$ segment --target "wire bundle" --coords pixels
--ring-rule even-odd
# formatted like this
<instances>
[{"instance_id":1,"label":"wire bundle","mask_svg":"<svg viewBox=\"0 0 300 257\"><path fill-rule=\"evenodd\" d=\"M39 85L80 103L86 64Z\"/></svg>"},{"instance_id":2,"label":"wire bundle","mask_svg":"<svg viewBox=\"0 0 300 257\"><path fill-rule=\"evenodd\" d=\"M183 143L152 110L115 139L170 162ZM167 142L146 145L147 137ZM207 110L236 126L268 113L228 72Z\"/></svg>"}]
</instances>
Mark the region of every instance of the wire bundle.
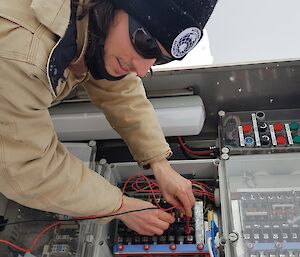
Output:
<instances>
[{"instance_id":1,"label":"wire bundle","mask_svg":"<svg viewBox=\"0 0 300 257\"><path fill-rule=\"evenodd\" d=\"M143 199L150 201L150 195L152 195L155 205L159 208L165 211L168 211L175 208L174 207L165 209L160 206L157 197L161 197L161 192L158 184L153 180L149 178L142 174L135 174L127 179L123 187L123 194L130 196L135 196L140 194L144 195L148 195L148 199ZM209 186L204 183L199 181L195 179L191 179L193 189L192 190L195 196L199 198L205 196L212 201L214 201L214 194Z\"/></svg>"},{"instance_id":2,"label":"wire bundle","mask_svg":"<svg viewBox=\"0 0 300 257\"><path fill-rule=\"evenodd\" d=\"M209 148L204 148L197 150L187 146L184 141L182 137L179 136L178 139L179 144L181 148L183 151L183 153L187 153L192 155L201 156L214 156L214 152L213 149Z\"/></svg>"}]
</instances>

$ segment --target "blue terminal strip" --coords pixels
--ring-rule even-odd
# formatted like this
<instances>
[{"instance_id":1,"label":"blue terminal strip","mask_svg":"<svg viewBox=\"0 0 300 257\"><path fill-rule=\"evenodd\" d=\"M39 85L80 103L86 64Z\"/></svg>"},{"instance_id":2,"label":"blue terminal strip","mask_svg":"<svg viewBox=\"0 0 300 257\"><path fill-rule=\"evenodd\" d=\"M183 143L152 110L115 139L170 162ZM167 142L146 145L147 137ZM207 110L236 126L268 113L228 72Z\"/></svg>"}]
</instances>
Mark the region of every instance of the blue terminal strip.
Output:
<instances>
[{"instance_id":1,"label":"blue terminal strip","mask_svg":"<svg viewBox=\"0 0 300 257\"><path fill-rule=\"evenodd\" d=\"M114 250L114 255L138 254L168 254L172 255L172 253L181 254L197 254L205 252L208 252L208 249L206 244L205 244L203 249L199 251L196 244L177 244L175 250L171 250L170 245L171 244L153 244L149 245L149 250L145 250L144 248L144 244L137 244L135 245L124 245L123 251L119 251L118 246L119 245L114 245L113 252Z\"/></svg>"},{"instance_id":2,"label":"blue terminal strip","mask_svg":"<svg viewBox=\"0 0 300 257\"><path fill-rule=\"evenodd\" d=\"M187 254L207 254L208 252L208 245L206 244L201 244L201 248L199 248L199 245L195 244L175 244L175 249L171 249L171 244L148 244L149 248L148 250L145 250L145 244L123 245L121 245L122 246L122 250L120 250L120 246L116 244L113 248L113 252L115 256L121 255L131 255L129 254L136 255L155 255L159 256L161 254L166 255L164 254L170 255ZM206 239L210 237L211 237L211 231L207 231L206 234Z\"/></svg>"},{"instance_id":3,"label":"blue terminal strip","mask_svg":"<svg viewBox=\"0 0 300 257\"><path fill-rule=\"evenodd\" d=\"M277 243L249 243L247 244L247 248L252 251L280 251L295 250L299 250L300 248L300 242L282 242L282 243L275 244Z\"/></svg>"}]
</instances>

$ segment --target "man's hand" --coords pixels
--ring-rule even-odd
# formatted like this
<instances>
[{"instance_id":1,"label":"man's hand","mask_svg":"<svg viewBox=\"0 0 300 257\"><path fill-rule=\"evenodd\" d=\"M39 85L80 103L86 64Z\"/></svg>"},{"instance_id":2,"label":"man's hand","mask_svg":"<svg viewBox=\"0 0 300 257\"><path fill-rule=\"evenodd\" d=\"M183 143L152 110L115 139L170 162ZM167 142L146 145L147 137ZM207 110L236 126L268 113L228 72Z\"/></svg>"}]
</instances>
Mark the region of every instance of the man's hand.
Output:
<instances>
[{"instance_id":1,"label":"man's hand","mask_svg":"<svg viewBox=\"0 0 300 257\"><path fill-rule=\"evenodd\" d=\"M165 212L159 209L155 209L153 210L147 210L139 212L134 212L118 216L116 217L121 220L126 226L140 234L145 235L153 236L154 235L162 235L164 231L168 229L170 224L174 222L174 217L168 213ZM139 199L123 196L123 204L121 209L117 213L127 212L128 211L156 207L149 202L140 200Z\"/></svg>"},{"instance_id":2,"label":"man's hand","mask_svg":"<svg viewBox=\"0 0 300 257\"><path fill-rule=\"evenodd\" d=\"M187 216L191 217L192 213L191 209L195 202L195 198L192 191L192 183L188 180L184 178L174 170L166 159L159 161L150 164L157 182L159 185L164 198L167 202L171 204L178 209L184 209Z\"/></svg>"}]
</instances>

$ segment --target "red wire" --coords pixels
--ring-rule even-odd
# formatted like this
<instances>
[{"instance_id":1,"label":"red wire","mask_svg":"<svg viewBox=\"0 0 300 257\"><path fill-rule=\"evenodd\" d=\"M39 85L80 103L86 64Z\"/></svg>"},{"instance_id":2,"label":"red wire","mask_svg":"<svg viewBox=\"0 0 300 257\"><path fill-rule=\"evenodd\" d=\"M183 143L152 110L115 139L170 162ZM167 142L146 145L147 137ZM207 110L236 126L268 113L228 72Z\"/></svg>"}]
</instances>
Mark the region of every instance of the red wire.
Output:
<instances>
[{"instance_id":1,"label":"red wire","mask_svg":"<svg viewBox=\"0 0 300 257\"><path fill-rule=\"evenodd\" d=\"M181 137L179 136L178 138L180 146L187 152L194 155L209 155L213 152L212 150L202 151L194 151L186 146Z\"/></svg>"},{"instance_id":2,"label":"red wire","mask_svg":"<svg viewBox=\"0 0 300 257\"><path fill-rule=\"evenodd\" d=\"M12 247L23 252L29 252L33 250L37 242L43 234L45 234L49 229L53 228L62 223L62 221L58 221L52 224L51 224L41 231L34 239L32 244L28 249L20 247L6 240L1 240L0 238L0 243L4 243L11 246ZM93 218L101 218L102 216L106 216L114 213L121 209L123 205L123 197L119 208L116 210L112 212L106 214L87 216L83 216L70 219L73 221L82 219Z\"/></svg>"},{"instance_id":3,"label":"red wire","mask_svg":"<svg viewBox=\"0 0 300 257\"><path fill-rule=\"evenodd\" d=\"M48 226L39 233L34 239L32 244L28 249L20 247L6 240L1 240L0 238L0 243L3 243L8 245L14 248L23 252L29 252L33 250L37 242L43 234L47 232L50 229L62 223L62 221L58 221ZM120 207L116 210L106 214L97 215L87 216L82 216L70 219L73 221L82 219L93 218L101 218L102 216L106 216L114 213L121 209L123 205L123 196L122 199ZM130 178L126 181L126 182L125 186L122 192L122 195L124 195L124 191L128 182Z\"/></svg>"},{"instance_id":4,"label":"red wire","mask_svg":"<svg viewBox=\"0 0 300 257\"><path fill-rule=\"evenodd\" d=\"M196 180L191 180L191 182L205 188L209 190L212 190L209 188L210 187L205 184Z\"/></svg>"},{"instance_id":5,"label":"red wire","mask_svg":"<svg viewBox=\"0 0 300 257\"><path fill-rule=\"evenodd\" d=\"M138 177L138 178L140 182L140 178L143 178L148 184L150 189L148 190L143 190L152 194L155 204L158 208L164 211L169 211L175 208L175 207L166 208L162 208L159 204L157 200L156 195L152 187L152 184L157 185L156 183L155 183L144 175L144 174L139 173L137 174L132 175L134 176L129 177L124 186L123 191L123 193L128 183L131 179L133 177Z\"/></svg>"},{"instance_id":6,"label":"red wire","mask_svg":"<svg viewBox=\"0 0 300 257\"><path fill-rule=\"evenodd\" d=\"M37 235L33 241L31 246L28 248L27 249L25 248L20 247L8 241L4 240L0 240L1 243L4 243L14 248L23 252L29 252L33 250L37 242L44 233L45 233L52 228L62 223L61 221L58 221L48 226L44 229Z\"/></svg>"},{"instance_id":7,"label":"red wire","mask_svg":"<svg viewBox=\"0 0 300 257\"><path fill-rule=\"evenodd\" d=\"M186 235L189 235L191 232L189 218L188 216L185 216L185 224L186 228L185 229Z\"/></svg>"},{"instance_id":8,"label":"red wire","mask_svg":"<svg viewBox=\"0 0 300 257\"><path fill-rule=\"evenodd\" d=\"M140 188L139 184L143 184L145 179L141 180L143 179L139 178L132 184L135 184L139 190L145 190L142 188ZM159 185L153 181L149 179L148 180L148 184L150 183L154 188L152 189L154 190L158 190L160 193L159 186ZM155 188L157 188L157 189L153 189Z\"/></svg>"},{"instance_id":9,"label":"red wire","mask_svg":"<svg viewBox=\"0 0 300 257\"><path fill-rule=\"evenodd\" d=\"M139 185L140 184L144 183L145 182L140 180L142 179L138 178L135 182L131 184L131 187L134 191L142 193L148 193L152 191L150 190L141 188ZM158 184L154 183L153 181L149 179L148 182L155 187L157 187L157 189L153 189L154 192L159 193L160 193L159 187Z\"/></svg>"}]
</instances>

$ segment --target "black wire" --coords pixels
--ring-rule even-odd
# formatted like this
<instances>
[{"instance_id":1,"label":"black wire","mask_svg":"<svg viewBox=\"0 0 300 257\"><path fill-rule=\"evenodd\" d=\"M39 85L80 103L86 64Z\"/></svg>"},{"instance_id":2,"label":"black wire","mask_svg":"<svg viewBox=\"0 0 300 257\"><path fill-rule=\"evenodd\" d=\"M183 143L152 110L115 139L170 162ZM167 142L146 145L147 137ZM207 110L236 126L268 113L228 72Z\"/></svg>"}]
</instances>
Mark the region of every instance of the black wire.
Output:
<instances>
[{"instance_id":1,"label":"black wire","mask_svg":"<svg viewBox=\"0 0 300 257\"><path fill-rule=\"evenodd\" d=\"M190 160L194 160L201 159L201 157L204 158L201 156L193 156L185 151L181 145L180 148L180 149L182 153L185 157L186 159ZM207 158L207 154L205 157Z\"/></svg>"},{"instance_id":2,"label":"black wire","mask_svg":"<svg viewBox=\"0 0 300 257\"><path fill-rule=\"evenodd\" d=\"M179 146L182 153L187 159L192 160L205 159L210 158L214 158L213 151L210 155L204 154L206 155L202 154L201 155L199 154L192 154L188 153L181 145ZM194 149L190 148L190 149L194 151ZM210 149L209 151L211 151Z\"/></svg>"},{"instance_id":3,"label":"black wire","mask_svg":"<svg viewBox=\"0 0 300 257\"><path fill-rule=\"evenodd\" d=\"M188 153L180 143L178 143L183 155L188 159L190 160L194 160L206 158L214 158L218 157L215 154L215 148L214 146L199 148L192 147L190 146L186 143L184 138L179 136L178 138L182 138L181 139L184 145L192 151L209 151L212 153L208 154L194 154Z\"/></svg>"},{"instance_id":4,"label":"black wire","mask_svg":"<svg viewBox=\"0 0 300 257\"><path fill-rule=\"evenodd\" d=\"M99 219L103 218L119 216L122 215L135 212L139 212L147 210L151 210L158 209L158 207L148 207L150 208L146 208L134 210L129 211L120 213L107 215L99 217L85 218L76 218L68 220L67 221L77 220L81 221L79 220L86 220ZM63 219L62 221L64 221Z\"/></svg>"},{"instance_id":5,"label":"black wire","mask_svg":"<svg viewBox=\"0 0 300 257\"><path fill-rule=\"evenodd\" d=\"M120 213L107 215L99 217L81 218L75 218L62 220L58 219L47 219L25 220L16 222L0 223L0 227L4 226L21 224L35 222L55 222L59 221L63 222L74 221L88 220L99 219L110 217L113 217L122 215L135 212L139 212L147 210L151 210L158 209L158 207L151 207L147 208L139 209Z\"/></svg>"}]
</instances>

